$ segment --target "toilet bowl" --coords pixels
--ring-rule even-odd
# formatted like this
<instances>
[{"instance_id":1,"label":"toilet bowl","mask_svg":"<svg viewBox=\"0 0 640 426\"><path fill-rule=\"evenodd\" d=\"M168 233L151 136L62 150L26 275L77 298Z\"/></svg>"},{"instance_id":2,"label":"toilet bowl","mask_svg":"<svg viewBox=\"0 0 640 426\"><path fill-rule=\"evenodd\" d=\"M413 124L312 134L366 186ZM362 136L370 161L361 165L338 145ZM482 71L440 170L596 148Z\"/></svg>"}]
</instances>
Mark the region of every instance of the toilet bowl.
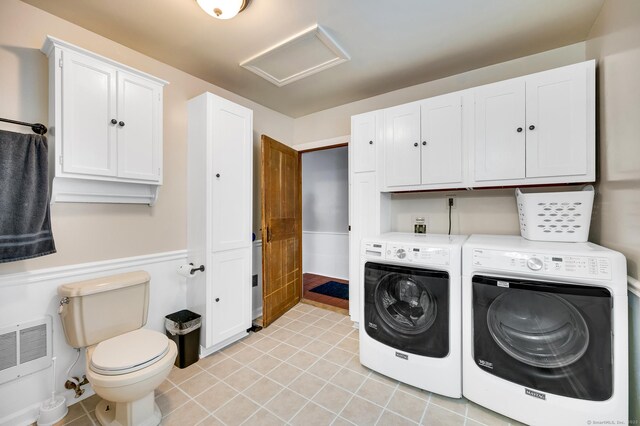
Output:
<instances>
[{"instance_id":1,"label":"toilet bowl","mask_svg":"<svg viewBox=\"0 0 640 426\"><path fill-rule=\"evenodd\" d=\"M96 405L96 416L101 425L118 426L156 426L160 424L162 415L154 399L154 391L169 375L177 355L177 345L163 333L143 328L147 321L150 276L144 270L63 285L58 288L58 294L63 297L60 303L60 315L67 342L75 348L86 348L86 376L96 394L103 399Z\"/></svg>"}]
</instances>

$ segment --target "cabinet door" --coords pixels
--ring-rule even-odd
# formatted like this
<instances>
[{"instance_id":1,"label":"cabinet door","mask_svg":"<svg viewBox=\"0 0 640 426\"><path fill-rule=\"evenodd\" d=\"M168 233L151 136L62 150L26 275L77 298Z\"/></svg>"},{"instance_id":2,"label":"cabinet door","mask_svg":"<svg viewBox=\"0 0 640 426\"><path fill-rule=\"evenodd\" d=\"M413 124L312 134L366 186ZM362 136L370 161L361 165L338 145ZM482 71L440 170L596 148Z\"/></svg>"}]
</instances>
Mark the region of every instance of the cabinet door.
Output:
<instances>
[{"instance_id":1,"label":"cabinet door","mask_svg":"<svg viewBox=\"0 0 640 426\"><path fill-rule=\"evenodd\" d=\"M351 130L352 135L351 142L353 149L353 172L360 172L375 171L376 167L376 157L375 153L377 141L376 138L376 113L364 114L352 117Z\"/></svg>"},{"instance_id":2,"label":"cabinet door","mask_svg":"<svg viewBox=\"0 0 640 426\"><path fill-rule=\"evenodd\" d=\"M380 227L380 206L379 199L380 195L376 183L376 172L352 173L351 192L350 221L351 227L349 238L350 249L349 276L349 310L352 321L358 321L360 310L361 267L360 262L361 238L370 237L377 234Z\"/></svg>"},{"instance_id":3,"label":"cabinet door","mask_svg":"<svg viewBox=\"0 0 640 426\"><path fill-rule=\"evenodd\" d=\"M64 51L63 56L61 99L62 117L62 172L102 176L115 176L117 172L116 141L115 126L109 122L116 117L116 73L115 69L101 62L70 51Z\"/></svg>"},{"instance_id":4,"label":"cabinet door","mask_svg":"<svg viewBox=\"0 0 640 426\"><path fill-rule=\"evenodd\" d=\"M118 75L118 122L116 126L118 145L118 177L154 181L160 181L161 171L162 124L160 115L161 105L161 88L158 84L119 70Z\"/></svg>"},{"instance_id":5,"label":"cabinet door","mask_svg":"<svg viewBox=\"0 0 640 426\"><path fill-rule=\"evenodd\" d=\"M421 103L421 131L422 135L421 150L421 184L462 183L462 143L461 98L459 94L441 96L430 99Z\"/></svg>"},{"instance_id":6,"label":"cabinet door","mask_svg":"<svg viewBox=\"0 0 640 426\"><path fill-rule=\"evenodd\" d=\"M211 275L210 283L211 287L210 299L211 313L208 325L211 334L209 347L217 344L251 327L251 247L216 253L212 253L210 263L207 267L206 273Z\"/></svg>"},{"instance_id":7,"label":"cabinet door","mask_svg":"<svg viewBox=\"0 0 640 426\"><path fill-rule=\"evenodd\" d=\"M525 177L525 84L522 78L510 81L502 82L481 87L475 90L475 120L476 124L475 135L475 181L518 179Z\"/></svg>"},{"instance_id":8,"label":"cabinet door","mask_svg":"<svg viewBox=\"0 0 640 426\"><path fill-rule=\"evenodd\" d=\"M527 137L526 144L526 177L536 177L565 176L587 174L587 70L584 66L563 68L527 77L526 82Z\"/></svg>"},{"instance_id":9,"label":"cabinet door","mask_svg":"<svg viewBox=\"0 0 640 426\"><path fill-rule=\"evenodd\" d=\"M420 184L420 104L414 103L388 109L384 111L385 121L385 180L388 187Z\"/></svg>"},{"instance_id":10,"label":"cabinet door","mask_svg":"<svg viewBox=\"0 0 640 426\"><path fill-rule=\"evenodd\" d=\"M224 99L215 97L208 100L213 103L212 110L212 166L211 170L212 188L211 206L212 218L212 251L219 251L251 246L252 220L252 148L252 111Z\"/></svg>"}]
</instances>

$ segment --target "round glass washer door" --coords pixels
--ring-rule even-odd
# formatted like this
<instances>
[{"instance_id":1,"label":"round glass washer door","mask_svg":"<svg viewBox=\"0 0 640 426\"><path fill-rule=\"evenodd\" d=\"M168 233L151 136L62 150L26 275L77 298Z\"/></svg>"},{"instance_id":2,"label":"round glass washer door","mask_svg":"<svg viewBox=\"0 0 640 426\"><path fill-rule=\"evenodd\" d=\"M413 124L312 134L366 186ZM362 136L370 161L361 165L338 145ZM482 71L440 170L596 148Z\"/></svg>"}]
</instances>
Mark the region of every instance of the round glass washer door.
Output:
<instances>
[{"instance_id":1,"label":"round glass washer door","mask_svg":"<svg viewBox=\"0 0 640 426\"><path fill-rule=\"evenodd\" d=\"M487 313L487 325L494 340L508 355L528 365L545 368L559 368L568 366L580 359L589 346L589 332L586 322L578 310L570 303L563 298L553 294L537 292L521 292L511 291L500 294L491 304Z\"/></svg>"},{"instance_id":2,"label":"round glass washer door","mask_svg":"<svg viewBox=\"0 0 640 426\"><path fill-rule=\"evenodd\" d=\"M425 332L434 324L437 316L437 306L435 298L426 285L408 275L392 273L382 278L375 289L374 298L375 306L378 314L386 324L395 330L404 334L415 335Z\"/></svg>"}]
</instances>

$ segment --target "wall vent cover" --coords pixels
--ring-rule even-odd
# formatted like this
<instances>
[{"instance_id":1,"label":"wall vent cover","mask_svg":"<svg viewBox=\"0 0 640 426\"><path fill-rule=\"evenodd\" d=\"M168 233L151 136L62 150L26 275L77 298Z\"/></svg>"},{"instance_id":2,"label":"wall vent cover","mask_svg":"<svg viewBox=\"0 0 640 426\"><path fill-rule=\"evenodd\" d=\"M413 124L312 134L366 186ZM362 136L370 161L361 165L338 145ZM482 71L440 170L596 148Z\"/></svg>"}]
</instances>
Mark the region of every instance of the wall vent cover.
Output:
<instances>
[{"instance_id":1,"label":"wall vent cover","mask_svg":"<svg viewBox=\"0 0 640 426\"><path fill-rule=\"evenodd\" d=\"M321 26L315 25L279 43L243 62L240 65L280 87L350 60L348 55Z\"/></svg>"},{"instance_id":2,"label":"wall vent cover","mask_svg":"<svg viewBox=\"0 0 640 426\"><path fill-rule=\"evenodd\" d=\"M46 368L51 365L52 350L51 345L51 331L52 321L50 316L41 319L8 326L0 327L0 384L4 383Z\"/></svg>"}]
</instances>

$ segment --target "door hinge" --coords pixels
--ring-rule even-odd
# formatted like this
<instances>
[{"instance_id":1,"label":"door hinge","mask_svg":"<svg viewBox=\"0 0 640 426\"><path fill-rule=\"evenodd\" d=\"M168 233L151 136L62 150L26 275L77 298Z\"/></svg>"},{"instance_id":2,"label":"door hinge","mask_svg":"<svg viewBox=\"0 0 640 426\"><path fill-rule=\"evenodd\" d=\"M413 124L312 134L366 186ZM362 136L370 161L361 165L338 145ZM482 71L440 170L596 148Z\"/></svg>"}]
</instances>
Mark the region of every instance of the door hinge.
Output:
<instances>
[{"instance_id":1,"label":"door hinge","mask_svg":"<svg viewBox=\"0 0 640 426\"><path fill-rule=\"evenodd\" d=\"M59 164L62 165L63 165L63 157L61 154L59 157Z\"/></svg>"},{"instance_id":2,"label":"door hinge","mask_svg":"<svg viewBox=\"0 0 640 426\"><path fill-rule=\"evenodd\" d=\"M348 231L351 231L351 225L348 226Z\"/></svg>"},{"instance_id":3,"label":"door hinge","mask_svg":"<svg viewBox=\"0 0 640 426\"><path fill-rule=\"evenodd\" d=\"M158 168L158 172L157 173L159 177L161 173L161 169L159 168Z\"/></svg>"},{"instance_id":4,"label":"door hinge","mask_svg":"<svg viewBox=\"0 0 640 426\"><path fill-rule=\"evenodd\" d=\"M63 66L63 59L61 58L59 58L59 67L62 68Z\"/></svg>"},{"instance_id":5,"label":"door hinge","mask_svg":"<svg viewBox=\"0 0 640 426\"><path fill-rule=\"evenodd\" d=\"M270 242L271 240L271 229L268 225L267 227L267 231L266 229L267 237L267 242Z\"/></svg>"}]
</instances>

